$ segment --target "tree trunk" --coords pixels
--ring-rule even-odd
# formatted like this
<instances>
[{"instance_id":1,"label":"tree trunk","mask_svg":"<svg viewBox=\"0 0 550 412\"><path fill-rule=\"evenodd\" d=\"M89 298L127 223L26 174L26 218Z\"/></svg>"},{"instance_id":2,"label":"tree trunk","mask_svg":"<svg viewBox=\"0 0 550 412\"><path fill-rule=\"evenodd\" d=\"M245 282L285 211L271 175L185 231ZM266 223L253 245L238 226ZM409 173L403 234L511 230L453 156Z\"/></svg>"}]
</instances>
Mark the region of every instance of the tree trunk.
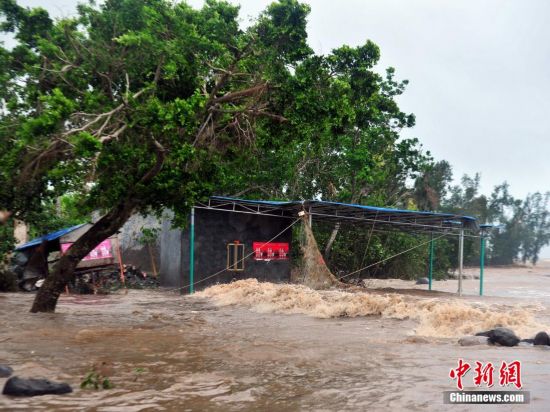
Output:
<instances>
[{"instance_id":1,"label":"tree trunk","mask_svg":"<svg viewBox=\"0 0 550 412\"><path fill-rule=\"evenodd\" d=\"M340 228L340 223L336 223L333 229L326 246L325 248L324 255L325 260L328 260L329 257L332 249L333 244L336 238Z\"/></svg>"},{"instance_id":2,"label":"tree trunk","mask_svg":"<svg viewBox=\"0 0 550 412\"><path fill-rule=\"evenodd\" d=\"M31 312L54 312L59 297L66 285L74 279L74 271L79 262L87 255L101 242L116 233L119 228L128 220L138 203L133 199L126 199L113 208L90 228L85 234L81 236L61 258L47 278L35 297Z\"/></svg>"},{"instance_id":3,"label":"tree trunk","mask_svg":"<svg viewBox=\"0 0 550 412\"><path fill-rule=\"evenodd\" d=\"M68 249L67 253L63 255L53 270L46 279L36 296L30 312L54 312L59 296L67 284L74 279L74 271L79 262L87 255L101 242L116 233L121 226L130 218L139 203L139 196L134 192L130 192L125 199L119 203L100 219ZM154 148L156 152L156 162L153 166L139 181L135 186L146 185L159 173L163 165L166 153L164 147L157 141L153 139Z\"/></svg>"}]
</instances>

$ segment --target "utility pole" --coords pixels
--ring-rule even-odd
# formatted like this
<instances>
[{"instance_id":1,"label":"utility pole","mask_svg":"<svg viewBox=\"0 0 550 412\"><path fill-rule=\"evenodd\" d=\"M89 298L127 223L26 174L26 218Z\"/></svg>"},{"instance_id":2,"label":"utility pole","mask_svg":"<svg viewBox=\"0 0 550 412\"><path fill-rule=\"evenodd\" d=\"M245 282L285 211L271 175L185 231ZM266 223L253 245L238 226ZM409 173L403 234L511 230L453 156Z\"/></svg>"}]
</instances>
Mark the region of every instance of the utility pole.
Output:
<instances>
[{"instance_id":1,"label":"utility pole","mask_svg":"<svg viewBox=\"0 0 550 412\"><path fill-rule=\"evenodd\" d=\"M464 244L464 231L463 227L460 231L459 240L459 268L458 289L458 295L461 296L463 291L462 286L463 266Z\"/></svg>"}]
</instances>

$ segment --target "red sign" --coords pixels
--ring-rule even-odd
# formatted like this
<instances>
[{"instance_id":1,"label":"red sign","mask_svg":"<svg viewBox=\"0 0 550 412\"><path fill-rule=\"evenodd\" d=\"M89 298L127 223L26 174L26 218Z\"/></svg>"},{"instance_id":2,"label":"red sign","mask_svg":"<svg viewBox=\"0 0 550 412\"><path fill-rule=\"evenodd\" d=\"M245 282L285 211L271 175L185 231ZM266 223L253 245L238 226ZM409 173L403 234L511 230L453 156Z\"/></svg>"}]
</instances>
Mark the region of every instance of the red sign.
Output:
<instances>
[{"instance_id":1,"label":"red sign","mask_svg":"<svg viewBox=\"0 0 550 412\"><path fill-rule=\"evenodd\" d=\"M109 258L113 258L112 252L112 248L110 239L106 239L97 246L83 259L83 261ZM61 250L63 254L71 247L73 243L62 243L61 246Z\"/></svg>"},{"instance_id":2,"label":"red sign","mask_svg":"<svg viewBox=\"0 0 550 412\"><path fill-rule=\"evenodd\" d=\"M259 242L253 242L254 258L256 260L277 260L288 259L289 249L289 243Z\"/></svg>"}]
</instances>

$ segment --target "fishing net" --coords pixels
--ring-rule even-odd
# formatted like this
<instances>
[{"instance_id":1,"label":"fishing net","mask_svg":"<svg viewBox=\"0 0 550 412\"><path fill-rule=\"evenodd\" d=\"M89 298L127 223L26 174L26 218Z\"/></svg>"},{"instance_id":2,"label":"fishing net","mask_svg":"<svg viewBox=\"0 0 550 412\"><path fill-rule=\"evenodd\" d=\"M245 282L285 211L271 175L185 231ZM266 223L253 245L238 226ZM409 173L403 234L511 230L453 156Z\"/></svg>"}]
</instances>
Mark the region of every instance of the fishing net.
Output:
<instances>
[{"instance_id":1,"label":"fishing net","mask_svg":"<svg viewBox=\"0 0 550 412\"><path fill-rule=\"evenodd\" d=\"M331 287L340 283L333 274L329 270L319 249L311 228L309 224L307 215L302 216L302 231L300 244L302 252L302 270L301 283L313 289L326 289Z\"/></svg>"}]
</instances>

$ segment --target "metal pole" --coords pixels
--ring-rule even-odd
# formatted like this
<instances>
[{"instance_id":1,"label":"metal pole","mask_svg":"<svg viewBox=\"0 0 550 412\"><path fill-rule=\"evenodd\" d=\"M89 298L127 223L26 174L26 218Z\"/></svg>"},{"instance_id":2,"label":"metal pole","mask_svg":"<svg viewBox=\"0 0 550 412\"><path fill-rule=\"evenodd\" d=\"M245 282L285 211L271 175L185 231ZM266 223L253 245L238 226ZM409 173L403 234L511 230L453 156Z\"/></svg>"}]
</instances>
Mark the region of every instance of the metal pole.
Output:
<instances>
[{"instance_id":1,"label":"metal pole","mask_svg":"<svg viewBox=\"0 0 550 412\"><path fill-rule=\"evenodd\" d=\"M483 234L482 232L480 239L480 280L479 295L483 297L483 288L484 274L485 252L485 239Z\"/></svg>"},{"instance_id":2,"label":"metal pole","mask_svg":"<svg viewBox=\"0 0 550 412\"><path fill-rule=\"evenodd\" d=\"M312 227L312 218L311 211L311 207L310 205L308 210L309 218L309 225L311 229Z\"/></svg>"},{"instance_id":3,"label":"metal pole","mask_svg":"<svg viewBox=\"0 0 550 412\"><path fill-rule=\"evenodd\" d=\"M432 232L429 247L429 289L431 292L432 288L433 271L434 243L433 234Z\"/></svg>"},{"instance_id":4,"label":"metal pole","mask_svg":"<svg viewBox=\"0 0 550 412\"><path fill-rule=\"evenodd\" d=\"M120 245L118 237L118 233L116 237L115 236L116 250L117 256L119 264L120 276L121 281L123 285L125 285L124 266L123 264L121 252Z\"/></svg>"},{"instance_id":5,"label":"metal pole","mask_svg":"<svg viewBox=\"0 0 550 412\"><path fill-rule=\"evenodd\" d=\"M189 273L189 290L190 294L194 293L194 237L195 215L195 211L194 206L191 210L191 216L190 231L189 240L190 244Z\"/></svg>"},{"instance_id":6,"label":"metal pole","mask_svg":"<svg viewBox=\"0 0 550 412\"><path fill-rule=\"evenodd\" d=\"M463 263L464 241L464 229L461 229L459 237L459 268L458 289L458 293L460 297L462 294L462 283L463 267Z\"/></svg>"}]
</instances>

